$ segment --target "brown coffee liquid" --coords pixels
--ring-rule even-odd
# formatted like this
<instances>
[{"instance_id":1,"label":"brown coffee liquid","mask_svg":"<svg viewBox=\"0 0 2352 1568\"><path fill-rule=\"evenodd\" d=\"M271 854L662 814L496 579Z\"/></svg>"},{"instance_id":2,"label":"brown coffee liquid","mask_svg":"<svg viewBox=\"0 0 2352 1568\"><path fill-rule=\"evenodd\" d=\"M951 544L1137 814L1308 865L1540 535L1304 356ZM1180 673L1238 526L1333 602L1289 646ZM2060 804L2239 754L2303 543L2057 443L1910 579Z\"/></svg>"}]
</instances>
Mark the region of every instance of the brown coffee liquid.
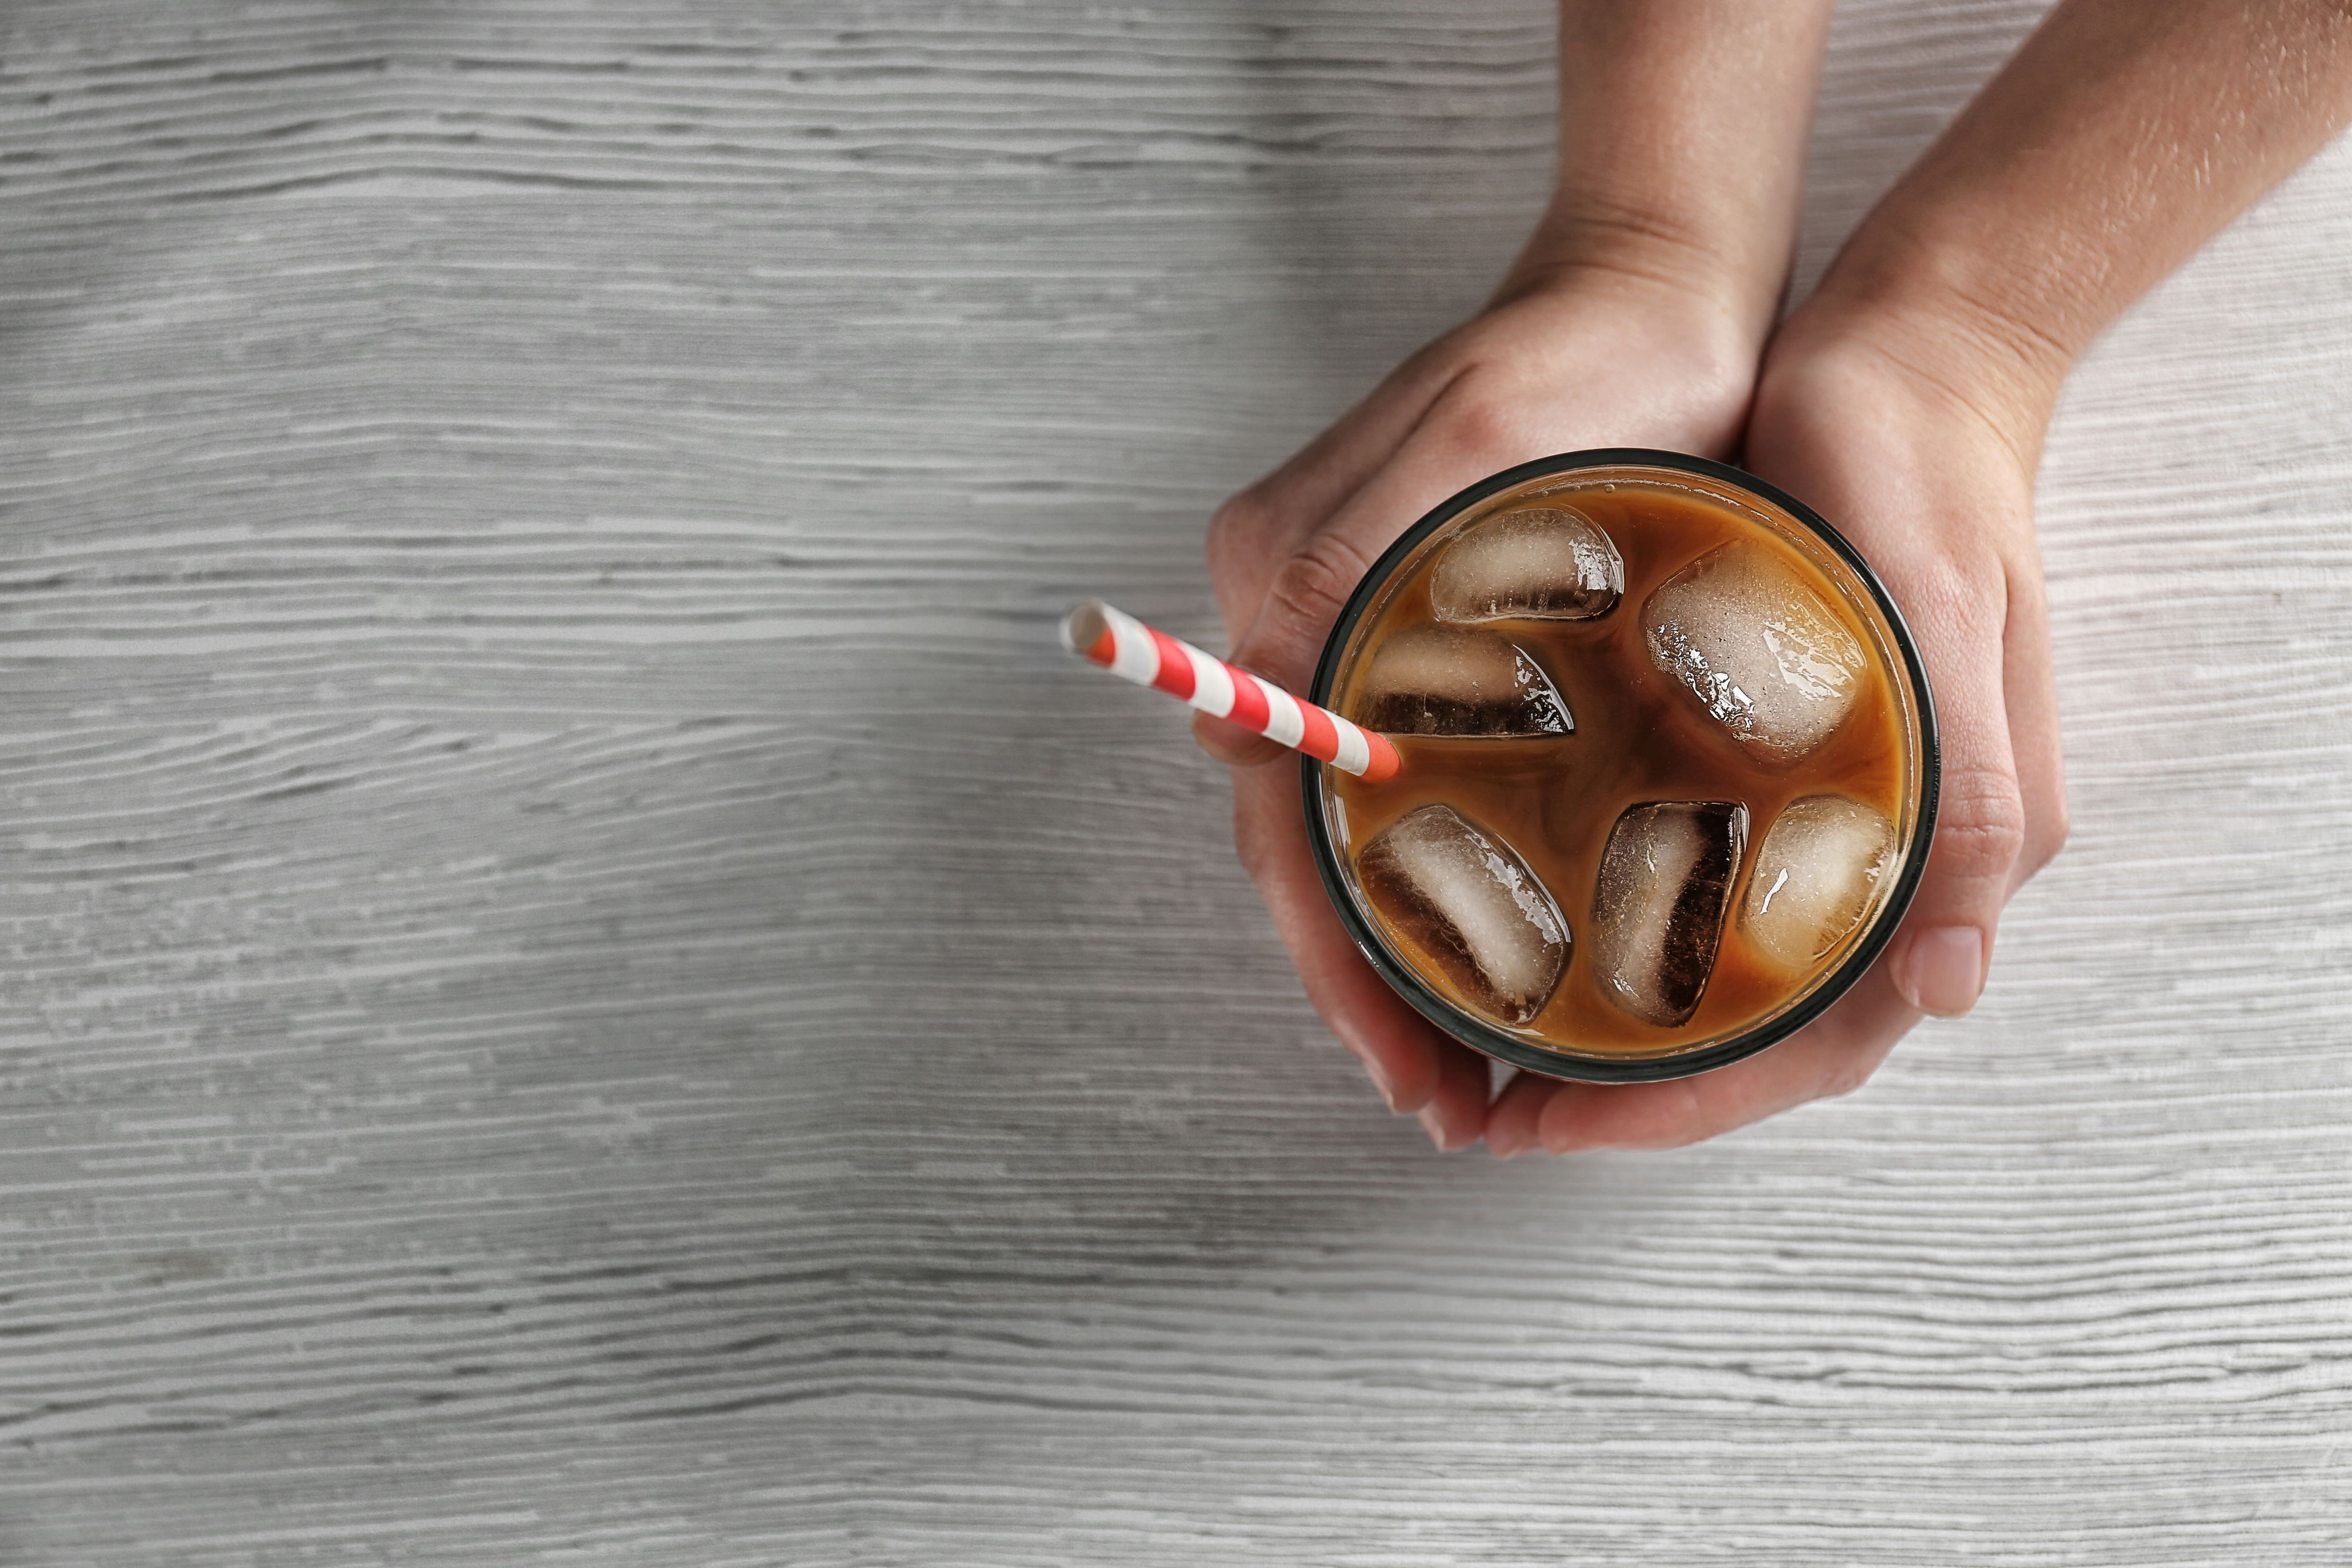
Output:
<instances>
[{"instance_id":1,"label":"brown coffee liquid","mask_svg":"<svg viewBox=\"0 0 2352 1568\"><path fill-rule=\"evenodd\" d=\"M1449 805L1513 847L1552 895L1571 931L1568 966L1550 1000L1523 1030L1562 1050L1597 1055L1652 1055L1734 1034L1773 1013L1836 963L1871 924L1869 918L1804 974L1791 977L1763 962L1744 942L1739 920L1758 847L1788 803L1809 795L1842 795L1906 824L1906 714L1884 667L1883 646L1823 568L1769 525L1703 494L1657 484L1559 485L1515 499L1508 510L1553 504L1574 508L1612 537L1625 562L1625 592L1614 610L1585 622L1509 619L1483 624L1529 652L1552 675L1574 718L1573 734L1529 739L1391 737L1404 762L1397 777L1379 786L1326 769L1341 804L1350 867L1373 837L1407 812L1435 802ZM1690 691L1654 665L1643 636L1643 605L1662 583L1708 552L1734 541L1769 551L1802 576L1871 657L1853 710L1818 749L1792 763L1777 763L1706 715ZM1712 976L1693 1016L1673 1029L1642 1022L1612 1001L1596 980L1589 932L1601 855L1619 816L1631 806L1664 801L1739 801L1748 808L1747 848L1732 895ZM1443 544L1421 552L1360 637L1333 692L1337 711L1356 717L1361 679L1383 639L1433 622L1428 579ZM1392 946L1433 990L1489 1021L1407 937L1382 923Z\"/></svg>"}]
</instances>

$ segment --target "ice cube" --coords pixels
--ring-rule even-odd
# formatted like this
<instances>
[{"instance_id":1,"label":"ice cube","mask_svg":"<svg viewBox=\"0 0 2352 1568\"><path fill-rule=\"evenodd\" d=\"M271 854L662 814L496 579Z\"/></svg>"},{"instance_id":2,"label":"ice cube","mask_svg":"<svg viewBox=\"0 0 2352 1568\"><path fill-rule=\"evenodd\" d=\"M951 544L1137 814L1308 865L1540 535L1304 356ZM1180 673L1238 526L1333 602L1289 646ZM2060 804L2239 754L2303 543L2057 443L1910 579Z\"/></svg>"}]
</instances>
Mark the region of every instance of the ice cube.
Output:
<instances>
[{"instance_id":1,"label":"ice cube","mask_svg":"<svg viewBox=\"0 0 2352 1568\"><path fill-rule=\"evenodd\" d=\"M1811 585L1771 552L1759 545L1733 542L1702 556L1652 593L1643 609L1644 634L1654 664L1692 691L1706 712L1738 739L1781 761L1794 762L1813 751L1845 720L1858 699L1866 663L1864 648Z\"/></svg>"},{"instance_id":2,"label":"ice cube","mask_svg":"<svg viewBox=\"0 0 2352 1568\"><path fill-rule=\"evenodd\" d=\"M1532 508L1496 515L1469 525L1444 548L1431 574L1432 609L1439 621L1466 623L1511 618L1572 620L1598 617L1615 606L1623 591L1624 569L1621 554L1607 534L1580 513L1562 508Z\"/></svg>"},{"instance_id":3,"label":"ice cube","mask_svg":"<svg viewBox=\"0 0 2352 1568\"><path fill-rule=\"evenodd\" d=\"M1366 728L1389 733L1495 737L1558 735L1573 732L1574 720L1553 681L1528 653L1503 637L1491 632L1428 626L1398 632L1381 645L1371 659L1352 718Z\"/></svg>"},{"instance_id":4,"label":"ice cube","mask_svg":"<svg viewBox=\"0 0 2352 1568\"><path fill-rule=\"evenodd\" d=\"M1465 997L1507 1024L1525 1025L1541 1010L1560 980L1570 951L1570 930L1549 893L1509 846L1444 805L1430 805L1409 813L1374 837L1358 858L1358 878L1364 893L1389 926L1418 946Z\"/></svg>"},{"instance_id":5,"label":"ice cube","mask_svg":"<svg viewBox=\"0 0 2352 1568\"><path fill-rule=\"evenodd\" d=\"M1695 1012L1713 972L1729 899L1745 846L1748 817L1744 805L1725 802L1670 802L1635 805L1620 816L1603 853L1589 933L1599 983L1614 1003L1635 1016L1660 1026L1679 1026Z\"/></svg>"},{"instance_id":6,"label":"ice cube","mask_svg":"<svg viewBox=\"0 0 2352 1568\"><path fill-rule=\"evenodd\" d=\"M1799 798L1784 808L1761 840L1741 913L1742 929L1758 955L1790 973L1808 969L1855 929L1874 900L1896 846L1895 826L1880 811L1836 795Z\"/></svg>"}]
</instances>

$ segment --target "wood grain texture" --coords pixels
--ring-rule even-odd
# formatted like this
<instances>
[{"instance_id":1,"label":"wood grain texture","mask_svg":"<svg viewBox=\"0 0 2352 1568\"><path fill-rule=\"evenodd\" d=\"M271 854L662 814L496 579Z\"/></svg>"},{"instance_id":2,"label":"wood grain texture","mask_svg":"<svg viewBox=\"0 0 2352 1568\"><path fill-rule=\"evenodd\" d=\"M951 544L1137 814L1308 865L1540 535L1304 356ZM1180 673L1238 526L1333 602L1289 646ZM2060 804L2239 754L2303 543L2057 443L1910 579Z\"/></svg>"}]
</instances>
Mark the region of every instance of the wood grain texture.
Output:
<instances>
[{"instance_id":1,"label":"wood grain texture","mask_svg":"<svg viewBox=\"0 0 2352 1568\"><path fill-rule=\"evenodd\" d=\"M1440 1157L1378 1110L1305 1005L1226 843L1224 787L1165 706L1065 664L1051 617L1087 591L1219 647L1197 546L1206 512L1479 298L1547 178L1550 35L1541 2L867 5L17 1L0 20L0 1562L32 1565L650 1564L2341 1564L2352 1552L2352 155L2328 152L2108 337L2069 390L2042 497L2076 834L2017 903L1980 1011L1918 1032L1865 1092L1678 1155L1537 1163ZM2032 5L1864 2L1841 15L1816 140L1804 276L2033 20Z\"/></svg>"}]
</instances>

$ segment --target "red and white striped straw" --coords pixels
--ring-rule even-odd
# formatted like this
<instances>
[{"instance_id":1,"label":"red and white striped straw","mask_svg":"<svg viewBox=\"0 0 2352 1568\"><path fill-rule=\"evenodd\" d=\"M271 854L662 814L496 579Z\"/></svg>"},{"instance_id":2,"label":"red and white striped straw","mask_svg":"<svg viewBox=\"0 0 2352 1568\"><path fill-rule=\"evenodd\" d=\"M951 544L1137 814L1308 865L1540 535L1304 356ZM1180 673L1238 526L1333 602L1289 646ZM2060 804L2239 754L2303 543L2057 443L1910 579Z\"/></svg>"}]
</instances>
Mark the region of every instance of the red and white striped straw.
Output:
<instances>
[{"instance_id":1,"label":"red and white striped straw","mask_svg":"<svg viewBox=\"0 0 2352 1568\"><path fill-rule=\"evenodd\" d=\"M1087 600L1074 605L1062 621L1061 635L1065 647L1129 680L1176 696L1197 709L1235 723L1373 783L1384 782L1398 773L1402 759L1391 742L1248 672L1234 668L1100 601Z\"/></svg>"}]
</instances>

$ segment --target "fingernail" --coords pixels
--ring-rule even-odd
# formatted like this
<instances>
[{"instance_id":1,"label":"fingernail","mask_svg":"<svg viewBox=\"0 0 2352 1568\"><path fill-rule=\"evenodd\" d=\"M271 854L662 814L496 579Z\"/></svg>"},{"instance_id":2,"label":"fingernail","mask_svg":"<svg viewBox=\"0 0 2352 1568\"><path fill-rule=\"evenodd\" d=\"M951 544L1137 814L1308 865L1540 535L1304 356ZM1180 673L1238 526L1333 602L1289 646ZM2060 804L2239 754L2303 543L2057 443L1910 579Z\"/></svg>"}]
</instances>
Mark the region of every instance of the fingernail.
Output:
<instances>
[{"instance_id":1,"label":"fingernail","mask_svg":"<svg viewBox=\"0 0 2352 1568\"><path fill-rule=\"evenodd\" d=\"M1376 1058L1369 1055L1362 1055L1358 1058L1367 1075L1389 1109L1392 1113L1398 1110L1397 1098L1394 1089L1382 1067Z\"/></svg>"},{"instance_id":2,"label":"fingernail","mask_svg":"<svg viewBox=\"0 0 2352 1568\"><path fill-rule=\"evenodd\" d=\"M1498 1128L1490 1124L1485 1139L1490 1154L1498 1159L1509 1160L1523 1152L1529 1142L1525 1129L1513 1124Z\"/></svg>"},{"instance_id":3,"label":"fingernail","mask_svg":"<svg viewBox=\"0 0 2352 1568\"><path fill-rule=\"evenodd\" d=\"M1895 967L1892 979L1907 1000L1926 1013L1953 1018L1970 1011L1985 984L1985 934L1976 927L1937 927L1916 931Z\"/></svg>"},{"instance_id":4,"label":"fingernail","mask_svg":"<svg viewBox=\"0 0 2352 1568\"><path fill-rule=\"evenodd\" d=\"M1433 1104L1424 1108L1416 1114L1417 1119L1437 1150L1442 1152L1449 1151L1443 1122L1437 1112L1437 1107Z\"/></svg>"}]
</instances>

